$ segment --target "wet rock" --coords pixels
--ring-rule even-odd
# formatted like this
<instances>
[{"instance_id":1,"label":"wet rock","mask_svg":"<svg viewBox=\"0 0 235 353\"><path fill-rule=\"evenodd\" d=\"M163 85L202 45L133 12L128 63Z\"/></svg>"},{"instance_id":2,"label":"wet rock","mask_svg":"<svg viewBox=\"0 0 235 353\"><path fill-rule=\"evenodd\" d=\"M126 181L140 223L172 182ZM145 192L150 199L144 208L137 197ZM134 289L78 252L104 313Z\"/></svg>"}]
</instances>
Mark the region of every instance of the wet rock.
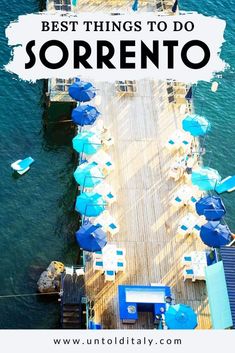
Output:
<instances>
[{"instance_id":1,"label":"wet rock","mask_svg":"<svg viewBox=\"0 0 235 353\"><path fill-rule=\"evenodd\" d=\"M48 267L47 270L42 272L38 281L37 284L39 292L44 293L59 292L61 284L61 273L64 272L64 267L63 263L55 261L52 261Z\"/></svg>"}]
</instances>

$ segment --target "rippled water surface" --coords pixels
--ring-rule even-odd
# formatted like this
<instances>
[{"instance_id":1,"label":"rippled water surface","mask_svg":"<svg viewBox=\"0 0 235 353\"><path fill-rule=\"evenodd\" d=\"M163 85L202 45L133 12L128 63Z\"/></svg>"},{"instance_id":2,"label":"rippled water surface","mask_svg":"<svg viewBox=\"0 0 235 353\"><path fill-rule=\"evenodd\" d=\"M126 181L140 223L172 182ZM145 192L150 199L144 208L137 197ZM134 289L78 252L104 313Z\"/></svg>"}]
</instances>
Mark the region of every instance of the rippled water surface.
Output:
<instances>
[{"instance_id":1,"label":"rippled water surface","mask_svg":"<svg viewBox=\"0 0 235 353\"><path fill-rule=\"evenodd\" d=\"M225 43L223 44L221 57L230 65L230 69L224 72L221 78L218 78L219 86L218 91L214 93L210 91L211 84L200 82L197 86L195 92L195 105L197 113L201 113L209 119L212 124L212 129L209 135L206 139L206 148L207 152L203 163L218 170L223 178L235 174L235 106L234 102L235 90L235 28L234 24L235 14L235 2L231 0L222 1L218 0L197 1L191 0L180 0L181 8L185 10L196 11L208 16L214 16L226 20ZM227 210L226 221L234 232L235 230L235 211L233 208L235 204L235 192L228 194L223 194L222 197L225 203Z\"/></svg>"},{"instance_id":2,"label":"rippled water surface","mask_svg":"<svg viewBox=\"0 0 235 353\"><path fill-rule=\"evenodd\" d=\"M75 190L72 175L74 164L71 145L71 130L66 129L66 124L52 126L45 132L43 128L43 82L32 84L20 81L16 77L0 70L0 112L1 117L0 128L0 198L1 202L0 213L0 295L27 293L35 293L36 283L41 271L48 265L51 260L60 260L69 264L75 261L77 252L73 234L76 227L78 215L73 213L73 203ZM19 298L0 298L0 328L57 328L59 323L59 305L56 298L17 297ZM16 19L18 15L38 11L40 5L38 1L25 0L23 1L14 0L10 2L1 0L0 7L1 39L0 55L1 65L7 62L10 54L3 28L7 26L10 20ZM13 177L10 165L13 161L30 155L36 160L28 173L19 178Z\"/></svg>"}]
</instances>

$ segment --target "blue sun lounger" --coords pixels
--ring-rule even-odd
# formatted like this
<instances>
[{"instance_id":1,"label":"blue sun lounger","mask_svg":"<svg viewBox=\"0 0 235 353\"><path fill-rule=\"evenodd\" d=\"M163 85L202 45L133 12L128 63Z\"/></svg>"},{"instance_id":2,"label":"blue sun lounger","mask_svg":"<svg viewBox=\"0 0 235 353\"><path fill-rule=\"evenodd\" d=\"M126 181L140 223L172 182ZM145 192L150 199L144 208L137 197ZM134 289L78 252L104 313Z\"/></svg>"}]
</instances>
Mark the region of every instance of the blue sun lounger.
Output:
<instances>
[{"instance_id":1,"label":"blue sun lounger","mask_svg":"<svg viewBox=\"0 0 235 353\"><path fill-rule=\"evenodd\" d=\"M219 194L226 192L231 192L235 190L235 176L228 176L228 177L224 179L215 187L215 191Z\"/></svg>"},{"instance_id":2,"label":"blue sun lounger","mask_svg":"<svg viewBox=\"0 0 235 353\"><path fill-rule=\"evenodd\" d=\"M21 175L28 171L30 169L30 165L34 162L34 159L32 157L28 157L22 160L18 160L15 162L11 164L11 168L15 171Z\"/></svg>"}]
</instances>

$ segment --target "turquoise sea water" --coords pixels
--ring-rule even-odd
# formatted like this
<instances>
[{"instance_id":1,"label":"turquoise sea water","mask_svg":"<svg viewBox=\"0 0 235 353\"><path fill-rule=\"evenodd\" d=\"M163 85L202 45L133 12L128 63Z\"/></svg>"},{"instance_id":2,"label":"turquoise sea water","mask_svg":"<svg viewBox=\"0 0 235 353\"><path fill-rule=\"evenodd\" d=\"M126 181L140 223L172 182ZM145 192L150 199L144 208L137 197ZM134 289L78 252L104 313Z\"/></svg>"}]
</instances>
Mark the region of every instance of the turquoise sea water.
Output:
<instances>
[{"instance_id":1,"label":"turquoise sea water","mask_svg":"<svg viewBox=\"0 0 235 353\"><path fill-rule=\"evenodd\" d=\"M41 271L54 259L70 263L74 262L77 252L73 235L77 225L77 216L73 211L74 189L72 174L74 165L71 146L71 131L57 126L45 132L42 125L43 105L43 83L30 84L20 81L14 76L0 70L0 106L1 110L0 135L0 253L0 295L24 293L35 293L36 282ZM235 173L235 105L233 104L235 92L235 50L233 21L235 13L231 0L196 1L190 0L181 0L181 9L194 10L208 15L217 16L227 20L227 26L225 36L226 42L223 47L223 57L231 66L231 71L223 74L217 93L210 92L210 84L199 83L195 95L196 110L208 117L212 124L213 128L206 142L207 154L204 162L219 170L223 177ZM43 298L27 297L12 299L0 299L0 328L56 328L59 324L59 306L55 299L46 300ZM41 2L36 0L12 1L2 0L0 4L1 43L0 52L1 65L8 62L10 50L5 39L4 28L19 15L39 10ZM17 179L12 176L10 164L17 159L31 154L36 161L27 175ZM226 220L235 232L235 212L233 208L235 197L235 192L223 196L228 212Z\"/></svg>"},{"instance_id":2,"label":"turquoise sea water","mask_svg":"<svg viewBox=\"0 0 235 353\"><path fill-rule=\"evenodd\" d=\"M43 82L31 84L20 81L14 76L1 71L0 71L0 202L0 295L24 293L35 293L37 281L42 270L47 267L50 261L55 259L70 264L76 260L77 249L74 243L74 234L77 224L78 215L73 212L74 191L75 191L72 174L74 164L71 145L71 131L60 126L55 126L45 132L42 125L43 105ZM0 328L56 328L59 324L59 305L56 298L49 298L21 297L14 299L0 299ZM18 15L38 11L40 5L39 1L26 0L22 1L14 0L10 2L5 0L0 2L1 41L0 56L1 63L7 63L9 56L9 50L3 28L7 26L10 20L16 19ZM36 160L29 172L21 178L13 178L10 165L13 161L30 155Z\"/></svg>"},{"instance_id":3,"label":"turquoise sea water","mask_svg":"<svg viewBox=\"0 0 235 353\"><path fill-rule=\"evenodd\" d=\"M212 129L206 140L206 154L204 158L204 164L209 166L218 170L223 178L235 174L235 106L234 102L235 90L235 28L234 24L235 14L235 0L227 0L223 1L217 0L197 1L191 0L180 0L182 10L194 11L209 16L214 16L226 20L226 28L224 37L226 42L223 44L221 57L230 65L230 69L222 73L222 78L216 79L219 83L219 87L216 93L210 92L211 83L199 82L196 88L195 93L194 100L196 112L205 116L209 119L212 124ZM235 192L228 194L223 194L222 197L227 209L226 221L233 231L235 231Z\"/></svg>"}]
</instances>

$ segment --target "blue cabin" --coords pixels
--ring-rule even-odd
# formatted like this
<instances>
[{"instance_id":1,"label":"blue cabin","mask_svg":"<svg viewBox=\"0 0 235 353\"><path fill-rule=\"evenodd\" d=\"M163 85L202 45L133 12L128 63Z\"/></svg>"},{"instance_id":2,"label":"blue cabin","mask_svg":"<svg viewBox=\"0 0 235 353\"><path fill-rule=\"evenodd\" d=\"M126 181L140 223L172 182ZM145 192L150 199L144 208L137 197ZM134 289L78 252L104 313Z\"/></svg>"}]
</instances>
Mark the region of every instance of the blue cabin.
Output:
<instances>
[{"instance_id":1,"label":"blue cabin","mask_svg":"<svg viewBox=\"0 0 235 353\"><path fill-rule=\"evenodd\" d=\"M149 312L153 314L153 318L164 313L166 309L167 303L167 299L171 299L171 291L170 287L161 285L158 286L120 285L118 287L119 303L119 307L120 319L125 323L135 323L136 320L138 320L138 312Z\"/></svg>"}]
</instances>

